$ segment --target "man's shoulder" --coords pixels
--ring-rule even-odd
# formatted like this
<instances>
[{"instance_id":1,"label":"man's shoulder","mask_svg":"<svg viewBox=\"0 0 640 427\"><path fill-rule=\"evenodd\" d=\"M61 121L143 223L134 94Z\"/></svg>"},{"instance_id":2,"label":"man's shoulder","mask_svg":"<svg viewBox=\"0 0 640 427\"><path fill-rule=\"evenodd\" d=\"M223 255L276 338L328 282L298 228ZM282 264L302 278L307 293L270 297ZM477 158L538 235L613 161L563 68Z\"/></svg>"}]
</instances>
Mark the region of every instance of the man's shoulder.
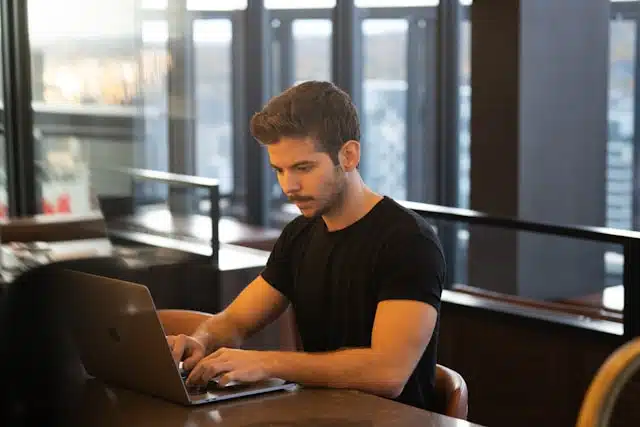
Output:
<instances>
[{"instance_id":1,"label":"man's shoulder","mask_svg":"<svg viewBox=\"0 0 640 427\"><path fill-rule=\"evenodd\" d=\"M385 229L387 230L386 237L392 240L400 240L410 238L423 238L431 241L439 247L441 246L439 238L435 227L430 221L391 198L387 197L383 200L384 205L381 206L384 210L382 214L385 225Z\"/></svg>"}]
</instances>

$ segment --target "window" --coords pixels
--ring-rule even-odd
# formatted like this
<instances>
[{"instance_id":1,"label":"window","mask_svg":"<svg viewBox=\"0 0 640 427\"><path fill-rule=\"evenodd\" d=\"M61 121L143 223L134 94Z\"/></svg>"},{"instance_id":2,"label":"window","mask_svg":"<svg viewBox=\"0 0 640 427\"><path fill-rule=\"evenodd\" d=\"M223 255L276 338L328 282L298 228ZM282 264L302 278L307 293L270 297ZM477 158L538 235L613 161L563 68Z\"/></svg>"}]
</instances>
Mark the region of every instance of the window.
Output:
<instances>
[{"instance_id":1,"label":"window","mask_svg":"<svg viewBox=\"0 0 640 427\"><path fill-rule=\"evenodd\" d=\"M607 150L607 198L606 223L608 227L628 229L633 228L632 213L633 198L634 116L634 81L636 24L634 19L626 19L622 14L615 14L610 25L610 58L608 118L609 134ZM611 6L615 11L615 3Z\"/></svg>"},{"instance_id":2,"label":"window","mask_svg":"<svg viewBox=\"0 0 640 427\"><path fill-rule=\"evenodd\" d=\"M406 168L407 158L406 115L407 97L407 36L408 22L403 19L367 19L362 22L364 63L362 123L363 133L363 156L362 167L365 181L373 190L404 201L407 197L407 172Z\"/></svg>"},{"instance_id":3,"label":"window","mask_svg":"<svg viewBox=\"0 0 640 427\"><path fill-rule=\"evenodd\" d=\"M298 0L265 0L265 9L311 9L332 8L336 5L336 0L307 0L303 2Z\"/></svg>"},{"instance_id":4,"label":"window","mask_svg":"<svg viewBox=\"0 0 640 427\"><path fill-rule=\"evenodd\" d=\"M97 194L109 198L133 197L131 182L126 176L105 171L109 167L146 167L156 169L166 169L167 138L166 133L166 73L170 63L166 45L167 22L155 20L141 21L141 12L130 1L65 0L57 2L54 9L46 0L28 0L29 33L33 68L32 74L37 187L41 211L45 213L84 213L95 208L92 195ZM146 6L157 6L157 2L145 1Z\"/></svg>"},{"instance_id":5,"label":"window","mask_svg":"<svg viewBox=\"0 0 640 427\"><path fill-rule=\"evenodd\" d=\"M196 112L196 175L216 178L220 180L220 193L231 193L233 186L232 129L232 100L231 57L232 23L227 19L194 20L193 33L195 48L195 90Z\"/></svg>"},{"instance_id":6,"label":"window","mask_svg":"<svg viewBox=\"0 0 640 427\"><path fill-rule=\"evenodd\" d=\"M308 80L331 80L331 46L332 24L331 20L319 19L297 19L293 21L294 62L295 83Z\"/></svg>"},{"instance_id":7,"label":"window","mask_svg":"<svg viewBox=\"0 0 640 427\"><path fill-rule=\"evenodd\" d=\"M8 198L7 177L6 160L5 155L6 151L5 140L5 135L4 131L0 135L0 218L6 218L8 215L8 211L9 203ZM3 113L2 121L5 121L4 114L5 112L3 100L4 95L2 90L0 90L0 105L2 105L2 115ZM0 71L0 85L3 85L3 77ZM2 63L2 58L0 58L0 66Z\"/></svg>"}]
</instances>

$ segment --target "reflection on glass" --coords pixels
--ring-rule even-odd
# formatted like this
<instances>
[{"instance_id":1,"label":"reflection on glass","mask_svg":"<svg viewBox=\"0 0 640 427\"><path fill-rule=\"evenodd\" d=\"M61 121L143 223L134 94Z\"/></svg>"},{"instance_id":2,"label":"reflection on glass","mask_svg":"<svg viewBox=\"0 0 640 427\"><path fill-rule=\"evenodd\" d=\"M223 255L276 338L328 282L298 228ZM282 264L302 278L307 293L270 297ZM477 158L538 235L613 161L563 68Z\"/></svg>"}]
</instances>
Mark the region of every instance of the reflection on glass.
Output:
<instances>
[{"instance_id":1,"label":"reflection on glass","mask_svg":"<svg viewBox=\"0 0 640 427\"><path fill-rule=\"evenodd\" d=\"M99 169L110 167L147 167L166 170L166 74L169 62L166 46L166 22L136 22L141 12L135 9L136 2L106 2L95 0L59 0L53 9L47 0L28 0L29 39L32 50L33 107L36 112L34 127L37 187L41 213L85 213L95 208L95 195L119 198L132 195L131 181L125 175L117 176ZM145 2L146 7L155 5Z\"/></svg>"},{"instance_id":2,"label":"reflection on glass","mask_svg":"<svg viewBox=\"0 0 640 427\"><path fill-rule=\"evenodd\" d=\"M401 200L406 199L406 143L406 125L407 79L406 60L408 22L404 20L381 20L367 19L362 22L364 65L363 98L363 107L361 112L363 125L363 169L365 182L376 191Z\"/></svg>"},{"instance_id":3,"label":"reflection on glass","mask_svg":"<svg viewBox=\"0 0 640 427\"><path fill-rule=\"evenodd\" d=\"M292 29L294 44L294 59L295 63L294 70L294 78L296 83L308 80L331 80L331 45L332 23L330 20L318 19L299 19L293 21Z\"/></svg>"},{"instance_id":4,"label":"reflection on glass","mask_svg":"<svg viewBox=\"0 0 640 427\"><path fill-rule=\"evenodd\" d=\"M231 192L233 186L232 137L232 99L231 58L232 25L229 19L194 20L193 33L195 45L196 146L196 171L198 175L220 179L220 192L225 193Z\"/></svg>"}]
</instances>

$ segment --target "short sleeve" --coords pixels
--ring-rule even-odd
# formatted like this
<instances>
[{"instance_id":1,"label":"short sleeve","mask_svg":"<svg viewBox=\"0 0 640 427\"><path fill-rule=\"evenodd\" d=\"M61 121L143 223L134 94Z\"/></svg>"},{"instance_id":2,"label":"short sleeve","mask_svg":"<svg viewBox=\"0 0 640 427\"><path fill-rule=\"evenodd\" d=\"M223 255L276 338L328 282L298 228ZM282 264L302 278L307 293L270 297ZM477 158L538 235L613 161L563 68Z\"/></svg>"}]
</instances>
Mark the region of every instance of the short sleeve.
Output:
<instances>
[{"instance_id":1,"label":"short sleeve","mask_svg":"<svg viewBox=\"0 0 640 427\"><path fill-rule=\"evenodd\" d=\"M382 248L377 260L376 267L377 301L397 299L415 300L424 302L432 306L439 311L442 291L446 272L446 267L444 257L439 245L426 235L417 232L409 234L396 236L386 245Z\"/></svg>"},{"instance_id":2,"label":"short sleeve","mask_svg":"<svg viewBox=\"0 0 640 427\"><path fill-rule=\"evenodd\" d=\"M293 287L292 266L291 254L292 250L292 229L294 225L292 221L285 227L275 243L265 266L260 275L264 280L288 298L291 299L291 292Z\"/></svg>"}]
</instances>

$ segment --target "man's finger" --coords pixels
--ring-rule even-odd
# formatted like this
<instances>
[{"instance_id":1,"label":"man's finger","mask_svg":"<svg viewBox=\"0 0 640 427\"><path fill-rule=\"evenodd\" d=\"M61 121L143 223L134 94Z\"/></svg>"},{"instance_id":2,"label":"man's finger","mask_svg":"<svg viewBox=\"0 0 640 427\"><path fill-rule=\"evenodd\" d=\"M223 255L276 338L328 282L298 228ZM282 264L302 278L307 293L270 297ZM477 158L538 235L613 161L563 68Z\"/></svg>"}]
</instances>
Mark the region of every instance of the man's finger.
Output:
<instances>
[{"instance_id":1,"label":"man's finger","mask_svg":"<svg viewBox=\"0 0 640 427\"><path fill-rule=\"evenodd\" d=\"M232 370L233 368L232 364L227 362L221 363L210 363L207 368L203 374L203 378L207 383L220 375L228 372Z\"/></svg>"},{"instance_id":2,"label":"man's finger","mask_svg":"<svg viewBox=\"0 0 640 427\"><path fill-rule=\"evenodd\" d=\"M240 371L230 371L220 376L217 382L221 387L225 387L231 383L237 381L237 378L243 377Z\"/></svg>"},{"instance_id":3,"label":"man's finger","mask_svg":"<svg viewBox=\"0 0 640 427\"><path fill-rule=\"evenodd\" d=\"M193 369L196 365L204 356L204 352L199 348L197 348L193 350L193 351L183 362L183 369L187 371L189 371Z\"/></svg>"},{"instance_id":4,"label":"man's finger","mask_svg":"<svg viewBox=\"0 0 640 427\"><path fill-rule=\"evenodd\" d=\"M169 342L171 349L173 359L175 363L179 363L183 356L185 348L185 340L184 336L178 336L173 339L173 343Z\"/></svg>"},{"instance_id":5,"label":"man's finger","mask_svg":"<svg viewBox=\"0 0 640 427\"><path fill-rule=\"evenodd\" d=\"M207 360L205 359L195 364L195 365L190 371L187 377L186 382L188 384L196 384L201 383L201 379L203 371L207 368L203 363ZM183 368L185 371L189 371L184 365L183 363Z\"/></svg>"}]
</instances>

